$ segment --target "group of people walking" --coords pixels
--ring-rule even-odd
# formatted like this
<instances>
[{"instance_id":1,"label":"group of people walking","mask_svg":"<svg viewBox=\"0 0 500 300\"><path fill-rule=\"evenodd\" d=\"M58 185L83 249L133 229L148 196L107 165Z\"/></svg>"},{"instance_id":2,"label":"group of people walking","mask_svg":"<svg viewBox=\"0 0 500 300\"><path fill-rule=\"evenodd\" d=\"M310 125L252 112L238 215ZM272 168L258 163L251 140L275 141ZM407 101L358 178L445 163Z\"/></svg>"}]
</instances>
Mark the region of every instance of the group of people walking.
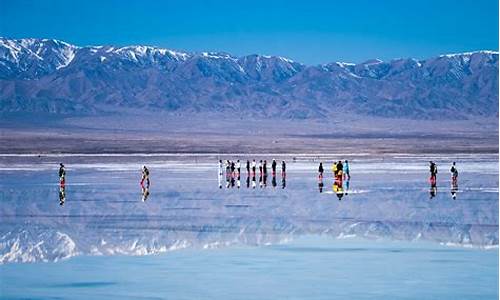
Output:
<instances>
[{"instance_id":1,"label":"group of people walking","mask_svg":"<svg viewBox=\"0 0 500 300\"><path fill-rule=\"evenodd\" d=\"M241 184L241 163L239 159L235 161L226 160L223 164L223 160L219 160L218 165L218 174L219 188L222 188L222 179L225 173L226 181L226 187L235 187L240 188ZM261 160L257 163L255 159L251 160L246 160L245 167L247 174L246 182L249 189L251 180L252 188L256 188L257 168L259 172L259 186L262 188L267 186L268 168L268 164L267 160ZM278 163L274 158L270 165L273 187L277 186L276 178L278 166ZM286 163L283 159L281 163L281 183L283 190L286 186ZM223 171L225 166L225 172Z\"/></svg>"}]
</instances>

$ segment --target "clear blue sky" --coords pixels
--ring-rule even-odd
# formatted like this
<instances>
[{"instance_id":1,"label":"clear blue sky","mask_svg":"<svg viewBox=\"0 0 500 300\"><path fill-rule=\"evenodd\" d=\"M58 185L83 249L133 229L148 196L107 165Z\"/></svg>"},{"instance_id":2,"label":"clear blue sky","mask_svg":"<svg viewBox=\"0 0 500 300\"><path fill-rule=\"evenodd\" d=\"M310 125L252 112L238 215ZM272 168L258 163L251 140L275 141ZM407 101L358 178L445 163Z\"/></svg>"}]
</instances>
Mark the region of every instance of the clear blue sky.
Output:
<instances>
[{"instance_id":1,"label":"clear blue sky","mask_svg":"<svg viewBox=\"0 0 500 300\"><path fill-rule=\"evenodd\" d=\"M76 1L47 1L0 0L0 36L12 38L36 37L43 38L56 38L78 45L115 45L146 44L188 51L225 51L239 56L254 53L285 56L307 64L315 64L336 61L347 61L358 62L373 58L387 59L401 57L423 58L445 53L460 52L483 49L498 50L498 0L446 0L380 1L376 0L340 1L263 1L259 0L237 1L155 1L151 0L133 1L100 1L96 0Z\"/></svg>"}]
</instances>

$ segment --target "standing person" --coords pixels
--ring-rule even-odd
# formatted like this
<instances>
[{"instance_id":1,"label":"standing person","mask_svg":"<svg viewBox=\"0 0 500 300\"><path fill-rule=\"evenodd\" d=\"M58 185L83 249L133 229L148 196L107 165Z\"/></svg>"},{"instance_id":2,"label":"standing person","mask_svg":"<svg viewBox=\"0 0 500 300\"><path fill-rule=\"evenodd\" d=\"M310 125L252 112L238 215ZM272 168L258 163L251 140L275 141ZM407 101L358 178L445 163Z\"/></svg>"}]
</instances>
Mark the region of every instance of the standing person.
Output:
<instances>
[{"instance_id":1,"label":"standing person","mask_svg":"<svg viewBox=\"0 0 500 300\"><path fill-rule=\"evenodd\" d=\"M267 176L267 160L264 160L263 166L263 170L264 176Z\"/></svg>"},{"instance_id":2,"label":"standing person","mask_svg":"<svg viewBox=\"0 0 500 300\"><path fill-rule=\"evenodd\" d=\"M431 176L430 178L431 182L435 182L433 183L435 184L437 177L437 165L432 161L428 162L430 163L429 169L430 169Z\"/></svg>"},{"instance_id":3,"label":"standing person","mask_svg":"<svg viewBox=\"0 0 500 300\"><path fill-rule=\"evenodd\" d=\"M272 171L274 177L276 173L276 170L277 164L275 159L273 159L272 164Z\"/></svg>"},{"instance_id":4,"label":"standing person","mask_svg":"<svg viewBox=\"0 0 500 300\"><path fill-rule=\"evenodd\" d=\"M319 179L323 179L323 175L324 169L321 161L318 168L319 175Z\"/></svg>"},{"instance_id":5,"label":"standing person","mask_svg":"<svg viewBox=\"0 0 500 300\"><path fill-rule=\"evenodd\" d=\"M144 186L144 181L146 181L146 184L148 188L150 184L149 173L150 175L150 173L147 167L144 164L142 171L142 175L140 184L143 188Z\"/></svg>"},{"instance_id":6,"label":"standing person","mask_svg":"<svg viewBox=\"0 0 500 300\"><path fill-rule=\"evenodd\" d=\"M218 167L218 175L221 176L223 175L223 165L222 160L219 160Z\"/></svg>"},{"instance_id":7,"label":"standing person","mask_svg":"<svg viewBox=\"0 0 500 300\"><path fill-rule=\"evenodd\" d=\"M59 175L60 181L60 185L63 186L65 185L65 174L66 174L64 165L61 163L60 162Z\"/></svg>"},{"instance_id":8,"label":"standing person","mask_svg":"<svg viewBox=\"0 0 500 300\"><path fill-rule=\"evenodd\" d=\"M453 186L457 186L458 170L455 162L453 162L450 170L452 177L452 184Z\"/></svg>"},{"instance_id":9,"label":"standing person","mask_svg":"<svg viewBox=\"0 0 500 300\"><path fill-rule=\"evenodd\" d=\"M286 163L283 159L282 164L282 176L283 178L286 177Z\"/></svg>"},{"instance_id":10,"label":"standing person","mask_svg":"<svg viewBox=\"0 0 500 300\"><path fill-rule=\"evenodd\" d=\"M234 177L235 175L235 165L234 161L231 161L231 176Z\"/></svg>"},{"instance_id":11,"label":"standing person","mask_svg":"<svg viewBox=\"0 0 500 300\"><path fill-rule=\"evenodd\" d=\"M252 169L252 173L254 177L256 174L256 163L254 158L251 165Z\"/></svg>"},{"instance_id":12,"label":"standing person","mask_svg":"<svg viewBox=\"0 0 500 300\"><path fill-rule=\"evenodd\" d=\"M248 159L246 163L247 176L249 176L250 172L250 163Z\"/></svg>"},{"instance_id":13,"label":"standing person","mask_svg":"<svg viewBox=\"0 0 500 300\"><path fill-rule=\"evenodd\" d=\"M226 177L227 179L230 175L230 169L231 165L229 160L226 160Z\"/></svg>"},{"instance_id":14,"label":"standing person","mask_svg":"<svg viewBox=\"0 0 500 300\"><path fill-rule=\"evenodd\" d=\"M339 160L337 164L337 176L338 176L341 181L343 176L343 174L342 176L343 172L343 165L341 160Z\"/></svg>"},{"instance_id":15,"label":"standing person","mask_svg":"<svg viewBox=\"0 0 500 300\"><path fill-rule=\"evenodd\" d=\"M240 160L238 159L236 164L236 168L238 176L239 178L240 174L241 168Z\"/></svg>"},{"instance_id":16,"label":"standing person","mask_svg":"<svg viewBox=\"0 0 500 300\"><path fill-rule=\"evenodd\" d=\"M338 169L337 166L337 162L333 162L332 167L332 172L335 179L337 176Z\"/></svg>"},{"instance_id":17,"label":"standing person","mask_svg":"<svg viewBox=\"0 0 500 300\"><path fill-rule=\"evenodd\" d=\"M350 172L349 167L348 160L345 160L344 162L343 169L343 173L344 179L350 180Z\"/></svg>"},{"instance_id":18,"label":"standing person","mask_svg":"<svg viewBox=\"0 0 500 300\"><path fill-rule=\"evenodd\" d=\"M263 172L262 160L260 160L259 163L259 173L261 177Z\"/></svg>"}]
</instances>

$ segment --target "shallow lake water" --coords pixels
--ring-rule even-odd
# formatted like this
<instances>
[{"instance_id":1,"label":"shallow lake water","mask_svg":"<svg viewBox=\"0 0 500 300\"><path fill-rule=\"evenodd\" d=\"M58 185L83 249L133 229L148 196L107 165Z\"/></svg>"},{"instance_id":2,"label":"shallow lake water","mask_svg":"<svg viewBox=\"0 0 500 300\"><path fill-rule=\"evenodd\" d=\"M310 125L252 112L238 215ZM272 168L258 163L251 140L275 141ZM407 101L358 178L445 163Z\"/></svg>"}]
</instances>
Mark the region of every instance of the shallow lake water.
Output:
<instances>
[{"instance_id":1,"label":"shallow lake water","mask_svg":"<svg viewBox=\"0 0 500 300\"><path fill-rule=\"evenodd\" d=\"M54 156L41 157L25 156L1 156L0 164L0 297L5 298L59 298L76 299L101 298L248 299L389 299L498 299L498 155L488 155L357 157L350 158L351 179L335 189L330 167L334 157L279 156L287 161L286 177L282 177L280 165L274 180L270 168L271 156L255 156L256 159L268 159L270 173L263 184L257 173L254 189L251 176L247 185L246 169L232 182L218 176L217 157L161 155L109 156ZM143 163L149 167L151 183L146 200L139 183ZM430 159L437 161L439 171L435 189L429 184L428 163ZM57 169L60 161L66 164L66 183L62 203ZM456 161L459 169L458 187L452 187L449 170L451 161ZM325 175L321 185L317 175L318 160L325 162ZM222 159L237 159L226 154Z\"/></svg>"}]
</instances>

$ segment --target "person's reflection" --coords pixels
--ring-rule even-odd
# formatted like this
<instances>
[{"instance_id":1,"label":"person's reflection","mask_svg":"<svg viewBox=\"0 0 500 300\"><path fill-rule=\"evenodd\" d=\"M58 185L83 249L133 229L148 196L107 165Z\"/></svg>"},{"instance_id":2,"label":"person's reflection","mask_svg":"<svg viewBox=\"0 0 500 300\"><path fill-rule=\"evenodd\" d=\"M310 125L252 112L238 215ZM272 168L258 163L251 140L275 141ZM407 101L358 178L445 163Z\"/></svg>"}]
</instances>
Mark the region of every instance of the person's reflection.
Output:
<instances>
[{"instance_id":1,"label":"person's reflection","mask_svg":"<svg viewBox=\"0 0 500 300\"><path fill-rule=\"evenodd\" d=\"M274 189L277 185L276 176L272 176L272 185Z\"/></svg>"},{"instance_id":2,"label":"person's reflection","mask_svg":"<svg viewBox=\"0 0 500 300\"><path fill-rule=\"evenodd\" d=\"M455 180L453 183L452 181L451 192L451 196L453 200L456 200L458 191L458 184Z\"/></svg>"},{"instance_id":3,"label":"person's reflection","mask_svg":"<svg viewBox=\"0 0 500 300\"><path fill-rule=\"evenodd\" d=\"M349 191L350 177L351 176L346 176L346 179L343 184L344 190L344 195L347 196Z\"/></svg>"},{"instance_id":4,"label":"person's reflection","mask_svg":"<svg viewBox=\"0 0 500 300\"><path fill-rule=\"evenodd\" d=\"M240 174L238 171L237 176L237 187L239 190L241 185L240 178Z\"/></svg>"},{"instance_id":5,"label":"person's reflection","mask_svg":"<svg viewBox=\"0 0 500 300\"><path fill-rule=\"evenodd\" d=\"M65 202L66 197L65 194L65 185L63 184L60 185L59 194L60 206L63 206Z\"/></svg>"},{"instance_id":6,"label":"person's reflection","mask_svg":"<svg viewBox=\"0 0 500 300\"><path fill-rule=\"evenodd\" d=\"M431 180L430 183L431 183L431 187L429 192L430 194L430 199L434 198L436 196L437 192L437 185L435 180Z\"/></svg>"},{"instance_id":7,"label":"person's reflection","mask_svg":"<svg viewBox=\"0 0 500 300\"><path fill-rule=\"evenodd\" d=\"M323 181L323 177L321 176L319 176L318 179L318 184L319 192L322 193L324 185Z\"/></svg>"},{"instance_id":8,"label":"person's reflection","mask_svg":"<svg viewBox=\"0 0 500 300\"><path fill-rule=\"evenodd\" d=\"M231 187L232 189L235 185L235 179L234 175L231 175Z\"/></svg>"},{"instance_id":9,"label":"person's reflection","mask_svg":"<svg viewBox=\"0 0 500 300\"><path fill-rule=\"evenodd\" d=\"M259 187L262 188L263 186L263 178L262 173L260 173L259 178Z\"/></svg>"},{"instance_id":10,"label":"person's reflection","mask_svg":"<svg viewBox=\"0 0 500 300\"><path fill-rule=\"evenodd\" d=\"M145 202L149 196L150 195L149 186L150 185L145 185L147 186L142 186L142 202Z\"/></svg>"},{"instance_id":11,"label":"person's reflection","mask_svg":"<svg viewBox=\"0 0 500 300\"><path fill-rule=\"evenodd\" d=\"M226 173L226 188L229 188L231 183L231 175L228 173Z\"/></svg>"},{"instance_id":12,"label":"person's reflection","mask_svg":"<svg viewBox=\"0 0 500 300\"><path fill-rule=\"evenodd\" d=\"M255 189L256 187L256 178L255 173L253 173L252 180L252 188Z\"/></svg>"},{"instance_id":13,"label":"person's reflection","mask_svg":"<svg viewBox=\"0 0 500 300\"><path fill-rule=\"evenodd\" d=\"M247 175L246 182L246 187L249 188L250 186L250 179L249 175Z\"/></svg>"},{"instance_id":14,"label":"person's reflection","mask_svg":"<svg viewBox=\"0 0 500 300\"><path fill-rule=\"evenodd\" d=\"M286 173L283 173L282 180L282 189L285 189L286 187Z\"/></svg>"},{"instance_id":15,"label":"person's reflection","mask_svg":"<svg viewBox=\"0 0 500 300\"><path fill-rule=\"evenodd\" d=\"M342 184L342 180L337 177L337 178L334 182L333 186L333 190L336 194L339 200L340 201L344 195L343 187Z\"/></svg>"},{"instance_id":16,"label":"person's reflection","mask_svg":"<svg viewBox=\"0 0 500 300\"><path fill-rule=\"evenodd\" d=\"M267 173L268 172L264 173L263 181L264 187L267 187Z\"/></svg>"},{"instance_id":17,"label":"person's reflection","mask_svg":"<svg viewBox=\"0 0 500 300\"><path fill-rule=\"evenodd\" d=\"M223 177L222 173L219 173L218 176L218 184L220 189L222 189L222 183Z\"/></svg>"}]
</instances>

